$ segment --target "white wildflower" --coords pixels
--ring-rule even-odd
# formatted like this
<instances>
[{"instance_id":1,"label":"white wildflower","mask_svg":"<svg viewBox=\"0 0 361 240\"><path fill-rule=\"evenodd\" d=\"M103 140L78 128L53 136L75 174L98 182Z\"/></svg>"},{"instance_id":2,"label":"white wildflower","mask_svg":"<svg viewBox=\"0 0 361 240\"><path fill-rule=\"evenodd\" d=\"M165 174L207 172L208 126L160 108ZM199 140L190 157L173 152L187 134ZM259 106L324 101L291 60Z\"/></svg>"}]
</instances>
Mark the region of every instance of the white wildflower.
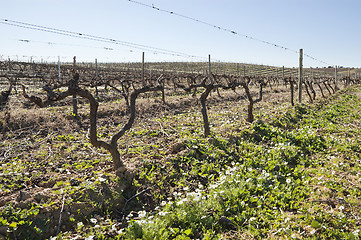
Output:
<instances>
[{"instance_id":1,"label":"white wildflower","mask_svg":"<svg viewBox=\"0 0 361 240\"><path fill-rule=\"evenodd\" d=\"M186 199L182 198L184 199L179 200L176 204L177 206L182 205L185 201L186 203Z\"/></svg>"},{"instance_id":2,"label":"white wildflower","mask_svg":"<svg viewBox=\"0 0 361 240\"><path fill-rule=\"evenodd\" d=\"M136 220L135 222L140 225L146 224L148 222L145 220Z\"/></svg>"},{"instance_id":3,"label":"white wildflower","mask_svg":"<svg viewBox=\"0 0 361 240\"><path fill-rule=\"evenodd\" d=\"M214 189L218 187L218 184L210 184L209 187L210 189Z\"/></svg>"},{"instance_id":4,"label":"white wildflower","mask_svg":"<svg viewBox=\"0 0 361 240\"><path fill-rule=\"evenodd\" d=\"M201 194L196 194L193 199L195 201L199 201L201 198Z\"/></svg>"},{"instance_id":5,"label":"white wildflower","mask_svg":"<svg viewBox=\"0 0 361 240\"><path fill-rule=\"evenodd\" d=\"M90 221L91 223L96 224L97 223L97 219L93 218L91 218Z\"/></svg>"},{"instance_id":6,"label":"white wildflower","mask_svg":"<svg viewBox=\"0 0 361 240\"><path fill-rule=\"evenodd\" d=\"M220 178L220 182L224 182L226 180L226 176L224 175L223 174Z\"/></svg>"},{"instance_id":7,"label":"white wildflower","mask_svg":"<svg viewBox=\"0 0 361 240\"><path fill-rule=\"evenodd\" d=\"M139 210L138 215L140 218L144 218L146 215L146 211L140 211Z\"/></svg>"},{"instance_id":8,"label":"white wildflower","mask_svg":"<svg viewBox=\"0 0 361 240\"><path fill-rule=\"evenodd\" d=\"M106 182L107 180L107 179L102 177L98 177L98 180L101 182Z\"/></svg>"},{"instance_id":9,"label":"white wildflower","mask_svg":"<svg viewBox=\"0 0 361 240\"><path fill-rule=\"evenodd\" d=\"M111 227L111 228L113 231L117 231L116 224L113 224Z\"/></svg>"},{"instance_id":10,"label":"white wildflower","mask_svg":"<svg viewBox=\"0 0 361 240\"><path fill-rule=\"evenodd\" d=\"M163 216L167 215L169 212L165 212L161 211L158 213L158 215Z\"/></svg>"}]
</instances>

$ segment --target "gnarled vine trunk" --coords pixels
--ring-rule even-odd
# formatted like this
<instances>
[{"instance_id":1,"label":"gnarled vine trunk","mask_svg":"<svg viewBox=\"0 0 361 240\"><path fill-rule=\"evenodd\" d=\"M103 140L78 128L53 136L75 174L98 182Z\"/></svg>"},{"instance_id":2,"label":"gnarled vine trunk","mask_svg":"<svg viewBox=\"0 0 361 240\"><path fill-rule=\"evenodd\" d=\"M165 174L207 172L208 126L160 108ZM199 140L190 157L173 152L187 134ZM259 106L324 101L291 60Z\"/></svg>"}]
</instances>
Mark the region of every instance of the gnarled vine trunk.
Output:
<instances>
[{"instance_id":1,"label":"gnarled vine trunk","mask_svg":"<svg viewBox=\"0 0 361 240\"><path fill-rule=\"evenodd\" d=\"M27 95L25 90L25 86L23 86L23 96L40 107L47 107L53 102L62 100L70 96L76 95L85 98L89 101L90 105L90 131L90 140L91 144L95 147L100 147L105 149L111 154L113 163L113 168L118 172L123 173L126 169L122 161L121 160L117 145L117 141L131 128L134 122L136 115L136 100L139 94L152 91L160 91L162 88L162 86L150 87L144 87L140 89L135 89L132 93L130 97L130 115L128 121L119 132L116 133L111 139L110 144L104 141L98 140L97 133L97 119L98 103L91 93L84 89L82 89L77 86L72 86L70 83L68 90L59 94L55 94L50 87L48 88L43 88L48 92L48 96L50 95L54 96L44 101L37 97ZM78 78L80 76L74 76L74 78Z\"/></svg>"},{"instance_id":2,"label":"gnarled vine trunk","mask_svg":"<svg viewBox=\"0 0 361 240\"><path fill-rule=\"evenodd\" d=\"M5 105L5 102L6 104L8 100L13 87L13 83L10 79L9 81L10 81L9 89L6 91L2 91L0 94L0 105Z\"/></svg>"},{"instance_id":3,"label":"gnarled vine trunk","mask_svg":"<svg viewBox=\"0 0 361 240\"><path fill-rule=\"evenodd\" d=\"M206 84L205 89L200 98L200 100L202 107L201 111L202 113L204 125L204 133L205 137L209 136L210 134L210 129L208 115L207 113L206 100L209 95L209 94L214 88L214 86L212 85L207 85Z\"/></svg>"},{"instance_id":4,"label":"gnarled vine trunk","mask_svg":"<svg viewBox=\"0 0 361 240\"><path fill-rule=\"evenodd\" d=\"M255 100L253 100L253 98L250 92L248 84L250 83L248 82L242 82L241 84L242 86L245 90L247 97L249 101L247 113L247 122L252 123L254 120L253 110L254 104L259 102L262 101L263 95L263 82L260 82L259 98Z\"/></svg>"}]
</instances>

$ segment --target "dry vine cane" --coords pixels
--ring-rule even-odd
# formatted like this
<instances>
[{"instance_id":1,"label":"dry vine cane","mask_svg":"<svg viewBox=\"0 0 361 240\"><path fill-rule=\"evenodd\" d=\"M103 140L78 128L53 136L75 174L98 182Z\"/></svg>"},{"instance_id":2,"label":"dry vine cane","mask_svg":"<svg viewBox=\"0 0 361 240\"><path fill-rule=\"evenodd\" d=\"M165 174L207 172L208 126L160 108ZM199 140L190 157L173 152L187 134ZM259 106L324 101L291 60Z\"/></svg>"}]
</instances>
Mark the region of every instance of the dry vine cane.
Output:
<instances>
[{"instance_id":1,"label":"dry vine cane","mask_svg":"<svg viewBox=\"0 0 361 240\"><path fill-rule=\"evenodd\" d=\"M81 89L78 85L73 83L79 81L79 75L74 73L73 79L69 81L68 90L64 92L59 93L55 93L50 86L46 85L43 89L48 93L48 99L44 101L38 97L34 96L28 96L25 89L25 85L22 85L23 91L23 96L31 101L41 108L49 106L51 103L62 100L70 96L76 95L85 98L89 101L90 105L90 141L92 145L96 147L100 147L105 149L111 154L114 168L118 176L122 176L129 180L130 176L129 174L125 174L126 168L121 160L119 151L118 150L117 142L132 126L134 122L136 115L136 100L139 94L147 92L158 91L162 91L162 86L145 86L139 89L134 89L130 96L130 115L128 121L119 132L112 136L110 143L104 141L98 140L97 135L97 128L96 124L97 120L98 103L95 99L91 93L84 89Z\"/></svg>"}]
</instances>

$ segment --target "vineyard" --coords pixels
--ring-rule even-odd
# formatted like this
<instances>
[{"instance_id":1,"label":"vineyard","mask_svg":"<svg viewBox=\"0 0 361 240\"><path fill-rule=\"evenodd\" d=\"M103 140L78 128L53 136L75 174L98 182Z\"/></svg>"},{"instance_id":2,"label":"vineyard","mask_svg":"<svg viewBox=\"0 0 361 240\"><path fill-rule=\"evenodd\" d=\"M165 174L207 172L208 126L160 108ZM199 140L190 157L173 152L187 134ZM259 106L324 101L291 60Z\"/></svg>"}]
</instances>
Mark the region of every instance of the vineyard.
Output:
<instances>
[{"instance_id":1,"label":"vineyard","mask_svg":"<svg viewBox=\"0 0 361 240\"><path fill-rule=\"evenodd\" d=\"M77 63L75 57L73 63L52 64L0 61L0 162L0 239L252 239L359 239L361 208L360 176L361 102L361 70L354 69L312 68L304 69L300 85L299 69L234 63L107 63Z\"/></svg>"}]
</instances>

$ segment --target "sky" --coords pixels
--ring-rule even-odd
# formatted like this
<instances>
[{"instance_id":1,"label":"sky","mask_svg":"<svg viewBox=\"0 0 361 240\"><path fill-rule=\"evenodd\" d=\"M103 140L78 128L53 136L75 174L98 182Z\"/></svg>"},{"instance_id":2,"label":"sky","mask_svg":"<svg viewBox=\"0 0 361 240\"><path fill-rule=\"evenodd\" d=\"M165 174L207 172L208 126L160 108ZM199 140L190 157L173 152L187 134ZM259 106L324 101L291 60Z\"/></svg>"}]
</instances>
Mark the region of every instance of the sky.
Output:
<instances>
[{"instance_id":1,"label":"sky","mask_svg":"<svg viewBox=\"0 0 361 240\"><path fill-rule=\"evenodd\" d=\"M299 67L299 49L303 49L304 55L303 66L308 67L340 66L361 68L361 33L360 29L361 19L361 0L330 0L130 0L3 0L0 9L0 60L10 59L15 60L56 62L59 56L62 62L70 62L75 55L78 61L88 62L126 62L138 62L142 60L142 52L145 52L145 61L152 62L181 61L208 61L208 55L215 62L232 62L292 67ZM99 37L97 41L9 25L15 21L21 23L16 25L29 24L78 33ZM111 42L104 39L112 39L117 41ZM156 7L151 8L141 4ZM102 37L104 41L98 41Z\"/></svg>"}]
</instances>

